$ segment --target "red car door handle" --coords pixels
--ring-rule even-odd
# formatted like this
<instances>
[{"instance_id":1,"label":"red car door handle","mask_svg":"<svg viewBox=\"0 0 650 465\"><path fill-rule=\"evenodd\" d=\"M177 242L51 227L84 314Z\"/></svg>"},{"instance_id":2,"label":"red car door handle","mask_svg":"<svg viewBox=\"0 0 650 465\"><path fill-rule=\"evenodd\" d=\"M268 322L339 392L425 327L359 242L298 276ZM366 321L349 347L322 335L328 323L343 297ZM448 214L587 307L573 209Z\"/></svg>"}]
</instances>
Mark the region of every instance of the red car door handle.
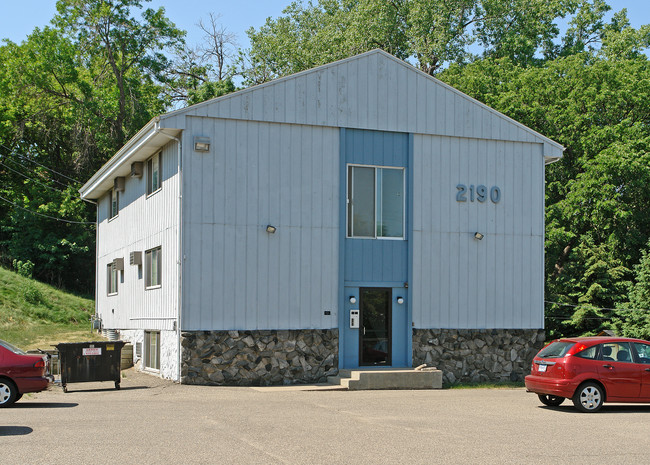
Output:
<instances>
[{"instance_id":1,"label":"red car door handle","mask_svg":"<svg viewBox=\"0 0 650 465\"><path fill-rule=\"evenodd\" d=\"M646 368L645 370L646 372L650 372L650 368Z\"/></svg>"},{"instance_id":2,"label":"red car door handle","mask_svg":"<svg viewBox=\"0 0 650 465\"><path fill-rule=\"evenodd\" d=\"M613 367L612 365L606 364L602 366L605 368L612 369Z\"/></svg>"}]
</instances>

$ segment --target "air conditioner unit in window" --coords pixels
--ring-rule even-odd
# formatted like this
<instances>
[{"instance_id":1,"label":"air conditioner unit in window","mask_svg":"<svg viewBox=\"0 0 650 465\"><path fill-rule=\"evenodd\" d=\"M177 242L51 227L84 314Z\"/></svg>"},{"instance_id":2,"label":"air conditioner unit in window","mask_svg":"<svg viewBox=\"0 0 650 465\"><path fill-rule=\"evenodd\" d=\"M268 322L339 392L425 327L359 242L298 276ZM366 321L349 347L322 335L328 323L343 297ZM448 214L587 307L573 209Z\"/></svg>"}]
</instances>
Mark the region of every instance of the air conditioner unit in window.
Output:
<instances>
[{"instance_id":1,"label":"air conditioner unit in window","mask_svg":"<svg viewBox=\"0 0 650 465\"><path fill-rule=\"evenodd\" d=\"M112 265L114 270L116 270L120 271L124 270L124 259L122 258L115 258L113 261Z\"/></svg>"},{"instance_id":2,"label":"air conditioner unit in window","mask_svg":"<svg viewBox=\"0 0 650 465\"><path fill-rule=\"evenodd\" d=\"M134 177L141 178L143 174L143 162L135 162L131 164L131 177Z\"/></svg>"},{"instance_id":3,"label":"air conditioner unit in window","mask_svg":"<svg viewBox=\"0 0 650 465\"><path fill-rule=\"evenodd\" d=\"M114 181L114 190L119 191L124 191L125 187L125 178L123 177L116 177Z\"/></svg>"},{"instance_id":4,"label":"air conditioner unit in window","mask_svg":"<svg viewBox=\"0 0 650 465\"><path fill-rule=\"evenodd\" d=\"M130 265L142 265L142 252L140 251L136 251L134 252L130 252Z\"/></svg>"}]
</instances>

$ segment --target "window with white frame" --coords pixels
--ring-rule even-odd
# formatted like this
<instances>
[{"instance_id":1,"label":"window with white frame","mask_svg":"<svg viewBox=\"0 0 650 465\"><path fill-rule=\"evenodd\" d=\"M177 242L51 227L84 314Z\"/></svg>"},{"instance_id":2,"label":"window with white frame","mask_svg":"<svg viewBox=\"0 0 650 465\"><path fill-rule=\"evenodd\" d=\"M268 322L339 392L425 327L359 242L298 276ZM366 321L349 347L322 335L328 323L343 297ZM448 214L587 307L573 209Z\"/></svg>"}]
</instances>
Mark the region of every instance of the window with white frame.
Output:
<instances>
[{"instance_id":1,"label":"window with white frame","mask_svg":"<svg viewBox=\"0 0 650 465\"><path fill-rule=\"evenodd\" d=\"M146 288L151 288L161 286L161 247L158 247L145 251L145 284Z\"/></svg>"},{"instance_id":2,"label":"window with white frame","mask_svg":"<svg viewBox=\"0 0 650 465\"><path fill-rule=\"evenodd\" d=\"M109 190L109 220L117 216L119 211L119 192L114 189Z\"/></svg>"},{"instance_id":3,"label":"window with white frame","mask_svg":"<svg viewBox=\"0 0 650 465\"><path fill-rule=\"evenodd\" d=\"M144 338L144 355L143 360L145 368L149 369L158 370L160 369L160 333L156 331L145 331Z\"/></svg>"},{"instance_id":4,"label":"window with white frame","mask_svg":"<svg viewBox=\"0 0 650 465\"><path fill-rule=\"evenodd\" d=\"M404 215L405 207L404 168L397 168L362 165L348 165L347 194L347 237L356 238L404 239Z\"/></svg>"},{"instance_id":5,"label":"window with white frame","mask_svg":"<svg viewBox=\"0 0 650 465\"><path fill-rule=\"evenodd\" d=\"M117 294L118 290L118 273L119 273L117 269L112 262L107 265L107 294L112 295Z\"/></svg>"},{"instance_id":6,"label":"window with white frame","mask_svg":"<svg viewBox=\"0 0 650 465\"><path fill-rule=\"evenodd\" d=\"M160 152L151 157L147 162L147 196L157 191L161 188L161 184L162 180L161 178L162 172L162 152Z\"/></svg>"}]
</instances>

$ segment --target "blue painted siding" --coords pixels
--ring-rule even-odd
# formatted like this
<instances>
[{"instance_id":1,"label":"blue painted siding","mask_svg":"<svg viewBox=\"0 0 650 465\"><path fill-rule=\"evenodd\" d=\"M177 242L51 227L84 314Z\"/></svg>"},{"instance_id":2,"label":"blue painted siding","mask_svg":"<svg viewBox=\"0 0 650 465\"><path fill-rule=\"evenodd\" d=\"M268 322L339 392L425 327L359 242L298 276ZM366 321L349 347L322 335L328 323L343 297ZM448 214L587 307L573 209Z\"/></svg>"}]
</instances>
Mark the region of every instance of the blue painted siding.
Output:
<instances>
[{"instance_id":1,"label":"blue painted siding","mask_svg":"<svg viewBox=\"0 0 650 465\"><path fill-rule=\"evenodd\" d=\"M403 240L357 239L345 238L345 280L347 284L359 282L372 282L376 283L387 282L399 282L403 283L407 281L407 242Z\"/></svg>"},{"instance_id":2,"label":"blue painted siding","mask_svg":"<svg viewBox=\"0 0 650 465\"><path fill-rule=\"evenodd\" d=\"M349 129L345 129L342 136L346 163L372 165L402 167L408 167L408 134L400 133L373 131Z\"/></svg>"},{"instance_id":3,"label":"blue painted siding","mask_svg":"<svg viewBox=\"0 0 650 465\"><path fill-rule=\"evenodd\" d=\"M345 256L344 265L344 279L346 283L357 282L406 282L408 278L408 250L406 240L392 240L347 238L344 231ZM408 134L387 132L346 129L342 131L342 165L355 164L399 167L408 168L409 138ZM341 181L344 216L342 225L345 225L347 169L345 170ZM407 216L405 224L409 225L409 221ZM406 185L407 193L410 186ZM408 238L408 227L406 233Z\"/></svg>"},{"instance_id":4,"label":"blue painted siding","mask_svg":"<svg viewBox=\"0 0 650 465\"><path fill-rule=\"evenodd\" d=\"M351 309L359 309L358 302L353 305L349 303L349 296L354 295L359 299L359 287L387 287L392 289L392 367L411 366L411 330L412 312L410 307L408 290L405 286L409 279L409 246L408 239L412 230L410 196L410 185L409 160L412 155L412 139L409 134L349 129L342 129L340 142L341 158L340 177L340 243L344 245L339 249L340 283L340 314L339 318L340 330L340 368L354 368L359 366L359 330L349 328L349 313ZM347 238L346 220L347 216L347 164L399 167L405 168L406 207L404 240L367 239ZM397 304L396 299L401 296L405 300L403 304Z\"/></svg>"}]
</instances>

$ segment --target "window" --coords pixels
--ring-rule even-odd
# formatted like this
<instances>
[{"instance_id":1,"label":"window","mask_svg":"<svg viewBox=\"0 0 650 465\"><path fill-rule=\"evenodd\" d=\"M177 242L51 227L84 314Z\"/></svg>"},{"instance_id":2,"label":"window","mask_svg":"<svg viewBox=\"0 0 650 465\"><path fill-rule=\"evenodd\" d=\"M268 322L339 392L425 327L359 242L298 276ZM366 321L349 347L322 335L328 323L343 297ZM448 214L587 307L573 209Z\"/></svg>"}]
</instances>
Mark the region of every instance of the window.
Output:
<instances>
[{"instance_id":1,"label":"window","mask_svg":"<svg viewBox=\"0 0 650 465\"><path fill-rule=\"evenodd\" d=\"M611 361L624 362L631 363L632 361L629 343L625 342L613 342L611 343L606 343L602 344L602 360L607 361Z\"/></svg>"},{"instance_id":2,"label":"window","mask_svg":"<svg viewBox=\"0 0 650 465\"><path fill-rule=\"evenodd\" d=\"M107 265L107 294L112 295L117 294L118 290L118 271L116 267L111 263Z\"/></svg>"},{"instance_id":3,"label":"window","mask_svg":"<svg viewBox=\"0 0 650 465\"><path fill-rule=\"evenodd\" d=\"M162 168L161 164L162 160L162 152L159 152L147 161L147 196L157 191L161 188L161 178Z\"/></svg>"},{"instance_id":4,"label":"window","mask_svg":"<svg viewBox=\"0 0 650 465\"><path fill-rule=\"evenodd\" d=\"M112 188L109 192L109 200L110 198L109 207L109 220L117 216L119 211L119 192Z\"/></svg>"},{"instance_id":5,"label":"window","mask_svg":"<svg viewBox=\"0 0 650 465\"><path fill-rule=\"evenodd\" d=\"M144 342L144 347L145 351L143 360L145 368L156 370L160 370L160 333L152 331L145 331Z\"/></svg>"},{"instance_id":6,"label":"window","mask_svg":"<svg viewBox=\"0 0 650 465\"><path fill-rule=\"evenodd\" d=\"M633 343L639 358L639 363L650 364L650 345L643 343Z\"/></svg>"},{"instance_id":7,"label":"window","mask_svg":"<svg viewBox=\"0 0 650 465\"><path fill-rule=\"evenodd\" d=\"M347 236L362 238L381 238L400 239L404 237L404 169L381 167L348 165L347 218Z\"/></svg>"},{"instance_id":8,"label":"window","mask_svg":"<svg viewBox=\"0 0 650 465\"><path fill-rule=\"evenodd\" d=\"M146 268L145 284L146 288L157 287L161 285L161 246L156 248L145 251L145 270Z\"/></svg>"},{"instance_id":9,"label":"window","mask_svg":"<svg viewBox=\"0 0 650 465\"><path fill-rule=\"evenodd\" d=\"M566 354L576 343L570 342L566 342L558 341L552 343L547 346L541 351L539 352L538 357L543 358L563 358Z\"/></svg>"},{"instance_id":10,"label":"window","mask_svg":"<svg viewBox=\"0 0 650 465\"><path fill-rule=\"evenodd\" d=\"M590 359L594 360L597 359L599 346L598 345L594 345L579 352L574 355L578 357L586 359Z\"/></svg>"}]
</instances>

